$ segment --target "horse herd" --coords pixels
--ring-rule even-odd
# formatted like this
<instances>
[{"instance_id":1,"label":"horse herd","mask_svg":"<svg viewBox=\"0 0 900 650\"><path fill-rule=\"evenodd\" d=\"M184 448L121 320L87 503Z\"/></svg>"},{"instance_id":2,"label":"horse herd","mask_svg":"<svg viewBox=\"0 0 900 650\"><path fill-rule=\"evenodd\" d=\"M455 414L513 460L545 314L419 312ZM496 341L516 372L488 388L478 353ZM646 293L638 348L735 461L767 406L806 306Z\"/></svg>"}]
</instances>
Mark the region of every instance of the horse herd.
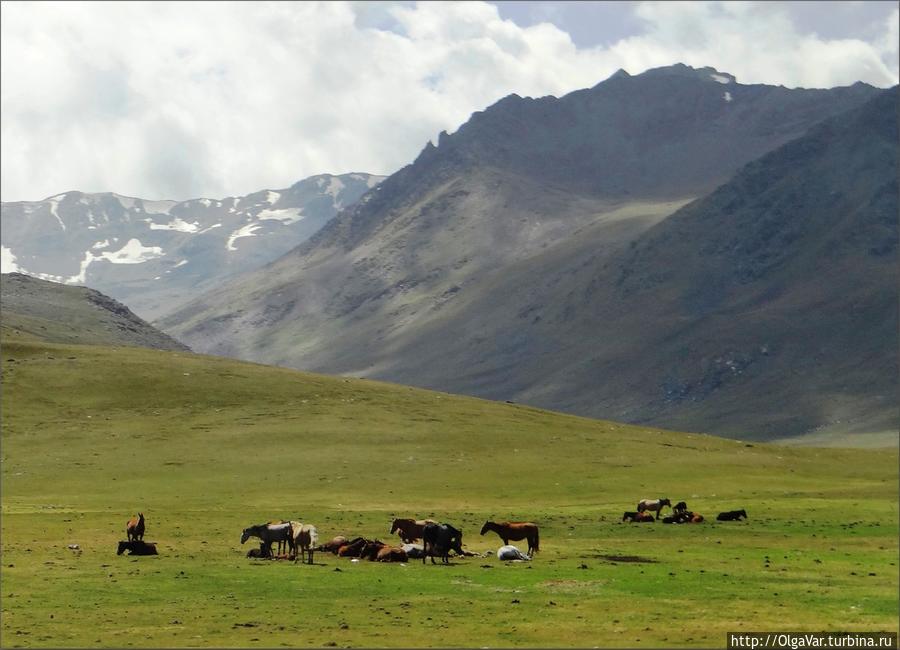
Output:
<instances>
[{"instance_id":1,"label":"horse herd","mask_svg":"<svg viewBox=\"0 0 900 650\"><path fill-rule=\"evenodd\" d=\"M634 523L641 523L658 521L660 513L663 507L670 506L674 512L670 515L662 518L663 523L671 524L694 523L701 523L705 520L703 516L688 510L686 502L682 501L673 506L667 497L654 500L644 499L637 504L637 511L625 511L622 521L628 521ZM733 521L747 518L746 510L741 510L722 512L717 515L717 521ZM655 511L656 516L648 514Z\"/></svg>"},{"instance_id":2,"label":"horse herd","mask_svg":"<svg viewBox=\"0 0 900 650\"><path fill-rule=\"evenodd\" d=\"M384 562L402 562L421 558L424 565L428 556L435 565L435 557L448 564L450 550L460 556L476 555L462 549L462 532L452 525L428 519L397 518L393 521L390 534L397 533L403 544L398 546L362 537L349 538L341 535L317 547L318 533L314 526L293 521L277 520L244 528L241 537L242 545L251 537L260 539L260 547L249 551L246 557L255 558L302 560L306 556L308 564L312 564L313 551L330 552L338 556ZM481 535L493 530L505 543L498 553L500 560L530 560L539 548L539 527L531 522L498 522L487 521L482 528ZM508 545L510 541L528 540L528 551L525 555L515 547ZM272 544L278 544L276 553L272 548ZM421 538L422 544L415 543Z\"/></svg>"},{"instance_id":3,"label":"horse herd","mask_svg":"<svg viewBox=\"0 0 900 650\"><path fill-rule=\"evenodd\" d=\"M242 531L241 545L253 536L260 540L259 547L248 552L246 557L264 559L288 559L313 564L313 551L330 552L338 556L385 562L401 562L422 558L423 565L429 556L433 565L437 556L444 563L448 563L450 550L461 556L477 555L462 549L462 532L453 525L428 519L396 518L391 525L390 534L397 533L403 544L392 545L362 537L351 538L338 536L323 544L318 544L318 530L314 525L288 520L275 520L247 527ZM505 544L496 552L499 560L531 560L539 548L539 528L532 522L502 522L486 521L480 532L482 536L489 532L495 532ZM662 507L672 507L673 514L662 518L663 523L702 523L705 517L687 509L687 505L683 500L673 507L667 497L654 500L644 499L638 503L636 511L625 511L622 521L637 522L658 522ZM126 528L127 541L120 541L117 554L121 555L127 549L131 555L157 555L156 543L144 542L145 522L143 512L127 521ZM725 521L747 519L745 509L719 513L716 520ZM527 540L527 552L523 553L508 542ZM272 548L277 543L277 551Z\"/></svg>"}]
</instances>

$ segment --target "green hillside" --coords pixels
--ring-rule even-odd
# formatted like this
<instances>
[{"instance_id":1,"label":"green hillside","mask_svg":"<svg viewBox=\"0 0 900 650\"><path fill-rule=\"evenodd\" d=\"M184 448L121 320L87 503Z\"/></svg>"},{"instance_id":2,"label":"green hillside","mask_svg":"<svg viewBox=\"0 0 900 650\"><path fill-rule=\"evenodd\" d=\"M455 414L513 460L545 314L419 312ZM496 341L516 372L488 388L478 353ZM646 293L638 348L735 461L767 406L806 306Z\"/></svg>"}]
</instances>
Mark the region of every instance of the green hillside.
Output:
<instances>
[{"instance_id":1,"label":"green hillside","mask_svg":"<svg viewBox=\"0 0 900 650\"><path fill-rule=\"evenodd\" d=\"M8 337L2 344L2 484L2 646L424 647L721 646L728 630L897 630L897 452L786 448L636 427L362 380L334 378L180 352L49 344ZM497 550L498 537L477 535L484 519L528 519L541 525L541 550L532 563L503 565L494 557L457 559L450 567L357 563L318 553L315 566L248 560L238 538L243 527L281 516L317 524L323 540L339 534L387 538L393 516L429 516L461 526L469 551ZM685 500L708 521L695 526L631 525L619 521L643 496ZM160 557L138 558L114 555L127 518L139 510L147 516L147 539L159 543ZM717 511L746 508L746 522L715 522Z\"/></svg>"}]
</instances>

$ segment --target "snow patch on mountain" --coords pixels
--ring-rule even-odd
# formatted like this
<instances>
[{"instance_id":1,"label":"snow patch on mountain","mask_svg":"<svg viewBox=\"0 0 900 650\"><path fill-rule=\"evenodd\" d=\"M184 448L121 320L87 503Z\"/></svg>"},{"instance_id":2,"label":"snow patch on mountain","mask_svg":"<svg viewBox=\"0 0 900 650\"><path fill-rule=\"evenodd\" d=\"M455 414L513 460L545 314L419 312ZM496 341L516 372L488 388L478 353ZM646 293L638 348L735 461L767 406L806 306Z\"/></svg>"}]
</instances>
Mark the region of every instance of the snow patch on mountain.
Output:
<instances>
[{"instance_id":1,"label":"snow patch on mountain","mask_svg":"<svg viewBox=\"0 0 900 650\"><path fill-rule=\"evenodd\" d=\"M275 203L279 200L281 195L279 192L275 192L268 189L266 197L266 202L271 205Z\"/></svg>"},{"instance_id":2,"label":"snow patch on mountain","mask_svg":"<svg viewBox=\"0 0 900 650\"><path fill-rule=\"evenodd\" d=\"M718 83L727 84L731 83L731 79L729 77L722 75L713 73L709 76Z\"/></svg>"},{"instance_id":3,"label":"snow patch on mountain","mask_svg":"<svg viewBox=\"0 0 900 650\"><path fill-rule=\"evenodd\" d=\"M152 219L145 219L149 224L150 230L170 230L189 233L195 233L199 231L199 222L188 223L180 218L176 217L173 220L166 224L158 224L153 222Z\"/></svg>"},{"instance_id":4,"label":"snow patch on mountain","mask_svg":"<svg viewBox=\"0 0 900 650\"><path fill-rule=\"evenodd\" d=\"M142 201L143 208L146 213L159 214L169 214L169 212L177 203L176 201L166 200L159 201Z\"/></svg>"},{"instance_id":5,"label":"snow patch on mountain","mask_svg":"<svg viewBox=\"0 0 900 650\"><path fill-rule=\"evenodd\" d=\"M296 223L304 218L301 208L290 208L288 209L279 209L275 210L265 209L259 212L257 216L257 220L276 220L286 224Z\"/></svg>"},{"instance_id":6,"label":"snow patch on mountain","mask_svg":"<svg viewBox=\"0 0 900 650\"><path fill-rule=\"evenodd\" d=\"M260 223L251 223L233 232L229 237L226 246L228 251L236 251L237 249L233 244L236 239L244 237L254 236L256 230L262 227Z\"/></svg>"},{"instance_id":7,"label":"snow patch on mountain","mask_svg":"<svg viewBox=\"0 0 900 650\"><path fill-rule=\"evenodd\" d=\"M733 98L730 92L726 91L723 96L723 97L726 102L730 102L734 99Z\"/></svg>"},{"instance_id":8,"label":"snow patch on mountain","mask_svg":"<svg viewBox=\"0 0 900 650\"><path fill-rule=\"evenodd\" d=\"M0 273L8 273L19 272L21 271L20 267L16 264L16 257L13 253L12 250L5 246L0 246Z\"/></svg>"},{"instance_id":9,"label":"snow patch on mountain","mask_svg":"<svg viewBox=\"0 0 900 650\"><path fill-rule=\"evenodd\" d=\"M50 204L50 211L51 215L55 217L59 223L62 230L65 231L67 227L60 217L57 211L57 207L62 199L52 198L48 200ZM64 199L65 194L61 195Z\"/></svg>"}]
</instances>

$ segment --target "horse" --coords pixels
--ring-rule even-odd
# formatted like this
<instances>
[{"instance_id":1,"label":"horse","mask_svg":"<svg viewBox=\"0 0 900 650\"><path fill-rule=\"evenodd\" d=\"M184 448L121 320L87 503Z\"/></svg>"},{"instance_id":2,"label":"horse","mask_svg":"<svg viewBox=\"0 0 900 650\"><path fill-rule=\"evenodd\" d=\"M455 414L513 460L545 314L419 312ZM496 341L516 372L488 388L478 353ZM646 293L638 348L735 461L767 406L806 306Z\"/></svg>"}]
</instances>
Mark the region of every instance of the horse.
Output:
<instances>
[{"instance_id":1,"label":"horse","mask_svg":"<svg viewBox=\"0 0 900 650\"><path fill-rule=\"evenodd\" d=\"M338 550L337 555L340 557L359 557L360 552L365 545L370 541L361 537L357 537L343 545Z\"/></svg>"},{"instance_id":2,"label":"horse","mask_svg":"<svg viewBox=\"0 0 900 650\"><path fill-rule=\"evenodd\" d=\"M686 502L682 501L680 501L673 507L673 511L677 513L687 511L687 506Z\"/></svg>"},{"instance_id":3,"label":"horse","mask_svg":"<svg viewBox=\"0 0 900 650\"><path fill-rule=\"evenodd\" d=\"M308 557L307 564L313 564L313 553L314 547L318 542L318 536L316 527L312 525L292 521L290 522L292 547L296 552L299 551L296 558L302 560L305 552Z\"/></svg>"},{"instance_id":4,"label":"horse","mask_svg":"<svg viewBox=\"0 0 900 650\"><path fill-rule=\"evenodd\" d=\"M529 522L504 522L499 524L492 521L486 521L481 530L482 537L488 531L495 531L503 541L504 545L508 545L510 540L517 541L527 539L528 545L528 555L533 556L534 552L539 551L539 530L536 524Z\"/></svg>"},{"instance_id":5,"label":"horse","mask_svg":"<svg viewBox=\"0 0 900 650\"><path fill-rule=\"evenodd\" d=\"M121 555L125 550L129 550L129 555L158 555L156 543L146 542L139 540L132 540L128 541L119 541L118 546L117 555Z\"/></svg>"},{"instance_id":6,"label":"horse","mask_svg":"<svg viewBox=\"0 0 900 650\"><path fill-rule=\"evenodd\" d=\"M662 518L662 522L666 524L672 524L670 523L681 524L690 522L693 513L686 510L682 510L674 512L670 515Z\"/></svg>"},{"instance_id":7,"label":"horse","mask_svg":"<svg viewBox=\"0 0 900 650\"><path fill-rule=\"evenodd\" d=\"M318 546L315 550L322 552L330 552L336 555L341 546L347 543L348 539L343 536L337 536L324 544Z\"/></svg>"},{"instance_id":8,"label":"horse","mask_svg":"<svg viewBox=\"0 0 900 650\"><path fill-rule=\"evenodd\" d=\"M437 523L431 519L420 520L416 520L408 518L397 518L393 520L390 535L396 531L404 543L412 543L421 538L424 526L429 523Z\"/></svg>"},{"instance_id":9,"label":"horse","mask_svg":"<svg viewBox=\"0 0 900 650\"><path fill-rule=\"evenodd\" d=\"M723 521L727 521L738 520L742 517L746 519L747 515L746 511L742 509L742 510L731 511L719 513L716 520Z\"/></svg>"},{"instance_id":10,"label":"horse","mask_svg":"<svg viewBox=\"0 0 900 650\"><path fill-rule=\"evenodd\" d=\"M126 525L126 535L128 541L135 541L143 539L145 528L145 522L143 513L138 513L138 517L133 517L129 519Z\"/></svg>"},{"instance_id":11,"label":"horse","mask_svg":"<svg viewBox=\"0 0 900 650\"><path fill-rule=\"evenodd\" d=\"M251 549L247 552L246 557L248 558L267 559L272 557L271 545L265 542L261 542L259 549Z\"/></svg>"},{"instance_id":12,"label":"horse","mask_svg":"<svg viewBox=\"0 0 900 650\"><path fill-rule=\"evenodd\" d=\"M434 557L435 553L439 553L443 564L449 564L449 551L454 550L460 555L464 555L461 545L462 532L448 524L429 523L424 526L422 534L423 544L423 565L425 561L425 556L430 555L432 564L435 564Z\"/></svg>"},{"instance_id":13,"label":"horse","mask_svg":"<svg viewBox=\"0 0 900 650\"><path fill-rule=\"evenodd\" d=\"M671 507L671 504L668 498L661 498L656 500L642 499L637 506L637 512L642 513L646 510L655 511L657 521L659 518L659 514L663 506L667 506Z\"/></svg>"},{"instance_id":14,"label":"horse","mask_svg":"<svg viewBox=\"0 0 900 650\"><path fill-rule=\"evenodd\" d=\"M283 554L286 549L285 548L288 544L287 539L278 541L277 554ZM291 523L290 521L281 519L283 520L271 520L267 522L267 525L272 526L279 526L285 524Z\"/></svg>"},{"instance_id":15,"label":"horse","mask_svg":"<svg viewBox=\"0 0 900 650\"><path fill-rule=\"evenodd\" d=\"M705 520L703 516L699 514L691 513L691 517L689 522L687 523L701 523Z\"/></svg>"},{"instance_id":16,"label":"horse","mask_svg":"<svg viewBox=\"0 0 900 650\"><path fill-rule=\"evenodd\" d=\"M418 559L424 556L424 548L422 544L407 543L402 545L402 549L406 554L409 559Z\"/></svg>"},{"instance_id":17,"label":"horse","mask_svg":"<svg viewBox=\"0 0 900 650\"><path fill-rule=\"evenodd\" d=\"M388 546L386 545L377 552L376 561L381 562L405 562L409 559L403 548Z\"/></svg>"},{"instance_id":18,"label":"horse","mask_svg":"<svg viewBox=\"0 0 900 650\"><path fill-rule=\"evenodd\" d=\"M363 546L359 554L359 559L367 559L371 561L376 560L379 552L388 545L378 540L374 540L372 541L368 541Z\"/></svg>"},{"instance_id":19,"label":"horse","mask_svg":"<svg viewBox=\"0 0 900 650\"><path fill-rule=\"evenodd\" d=\"M625 512L623 517L623 521L628 521L634 523L646 523L655 521L654 517L648 513L638 512Z\"/></svg>"},{"instance_id":20,"label":"horse","mask_svg":"<svg viewBox=\"0 0 900 650\"><path fill-rule=\"evenodd\" d=\"M498 549L497 554L498 559L502 561L512 561L514 560L529 561L532 559L527 555L522 553L517 547L509 545L504 545Z\"/></svg>"},{"instance_id":21,"label":"horse","mask_svg":"<svg viewBox=\"0 0 900 650\"><path fill-rule=\"evenodd\" d=\"M251 536L259 538L263 542L270 544L277 542L282 542L287 541L291 552L295 552L294 542L292 534L291 524L289 522L281 524L261 524L248 527L242 531L241 544L244 544Z\"/></svg>"}]
</instances>

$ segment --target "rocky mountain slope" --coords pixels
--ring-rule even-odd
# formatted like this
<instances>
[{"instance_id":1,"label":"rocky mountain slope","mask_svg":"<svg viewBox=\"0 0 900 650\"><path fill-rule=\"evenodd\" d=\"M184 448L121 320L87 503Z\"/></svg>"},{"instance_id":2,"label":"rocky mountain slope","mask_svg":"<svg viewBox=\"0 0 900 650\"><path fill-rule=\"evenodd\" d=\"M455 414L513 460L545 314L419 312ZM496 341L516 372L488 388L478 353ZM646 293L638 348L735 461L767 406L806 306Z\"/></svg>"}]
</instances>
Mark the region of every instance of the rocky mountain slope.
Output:
<instances>
[{"instance_id":1,"label":"rocky mountain slope","mask_svg":"<svg viewBox=\"0 0 900 650\"><path fill-rule=\"evenodd\" d=\"M738 84L731 75L679 65L630 76L621 72L593 88L558 98L529 99L512 96L475 115L453 135L441 134L437 147L428 145L415 162L391 176L299 247L260 271L236 279L158 322L164 329L202 351L320 371L361 375L491 397L524 399L577 412L616 418L643 417L639 414L601 413L576 399L558 400L540 393L544 365L565 345L592 347L591 330L552 331L553 345L530 337L520 327L521 318L539 318L535 310L569 292L580 268L610 257L691 200L713 190L751 160L801 135L815 123L862 104L880 91L862 84L830 90L792 90L771 86ZM603 390L599 377L585 377L575 393L593 395ZM566 305L567 317L574 320L584 307L577 302ZM540 294L548 273L557 284L549 296ZM511 281L526 293L507 293ZM466 312L469 304L479 304L479 311Z\"/></svg>"},{"instance_id":2,"label":"rocky mountain slope","mask_svg":"<svg viewBox=\"0 0 900 650\"><path fill-rule=\"evenodd\" d=\"M198 199L180 202L143 200L110 193L86 194L72 190L37 202L4 202L1 213L4 270L17 271L61 283L89 285L125 302L147 319L168 311L233 274L257 268L281 256L314 233L343 208L351 204L383 178L366 174L345 174L340 176L322 175L308 178L282 190L264 190L242 197L230 197L222 200Z\"/></svg>"},{"instance_id":3,"label":"rocky mountain slope","mask_svg":"<svg viewBox=\"0 0 900 650\"><path fill-rule=\"evenodd\" d=\"M729 182L645 232L630 244L604 254L592 232L564 243L496 277L483 292L457 304L445 318L404 341L382 363L381 376L499 399L512 399L571 412L745 438L772 439L816 432L883 432L897 444L898 302L896 283L898 230L897 87L862 107L817 126L806 135L747 165Z\"/></svg>"},{"instance_id":4,"label":"rocky mountain slope","mask_svg":"<svg viewBox=\"0 0 900 650\"><path fill-rule=\"evenodd\" d=\"M117 301L97 291L83 287L66 285L38 279L18 273L0 275L0 326L4 335L22 339L35 339L46 342L117 346L144 347L163 350L188 351L187 347L151 326Z\"/></svg>"}]
</instances>

